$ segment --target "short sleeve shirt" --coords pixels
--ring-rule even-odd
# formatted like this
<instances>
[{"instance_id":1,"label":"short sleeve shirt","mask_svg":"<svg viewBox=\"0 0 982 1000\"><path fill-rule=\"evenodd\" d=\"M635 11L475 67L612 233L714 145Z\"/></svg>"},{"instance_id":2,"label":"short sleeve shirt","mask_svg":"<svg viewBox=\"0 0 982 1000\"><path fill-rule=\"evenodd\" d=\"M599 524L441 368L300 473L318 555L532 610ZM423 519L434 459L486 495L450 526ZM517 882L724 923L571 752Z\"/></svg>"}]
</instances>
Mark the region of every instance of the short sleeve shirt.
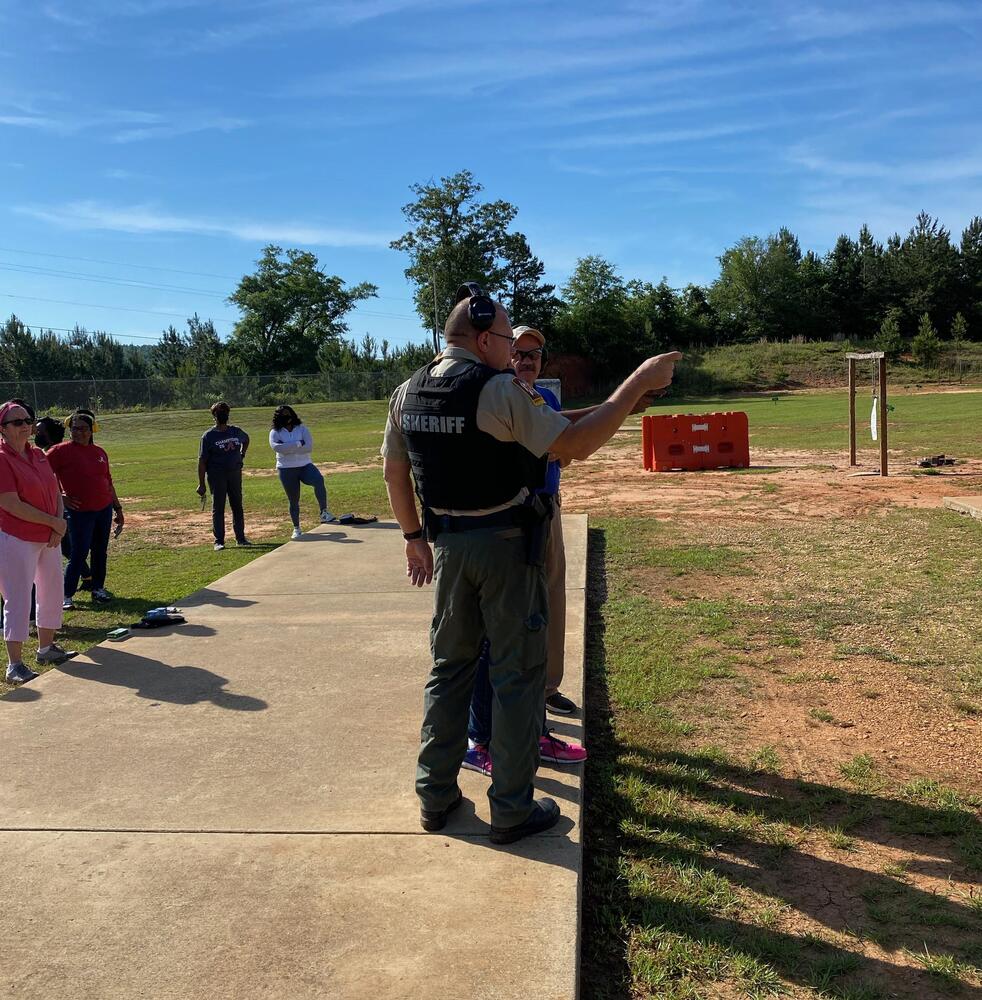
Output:
<instances>
[{"instance_id":1,"label":"short sleeve shirt","mask_svg":"<svg viewBox=\"0 0 982 1000\"><path fill-rule=\"evenodd\" d=\"M559 460L553 460L548 463L544 487L535 492L548 496L554 496L559 493L561 474L561 468ZM536 388L551 409L561 411L561 404L554 394L547 387L536 384Z\"/></svg>"},{"instance_id":2,"label":"short sleeve shirt","mask_svg":"<svg viewBox=\"0 0 982 1000\"><path fill-rule=\"evenodd\" d=\"M229 425L224 429L211 428L202 435L198 459L204 459L209 470L224 470L240 468L243 463L241 450L249 444L249 436L235 425Z\"/></svg>"},{"instance_id":3,"label":"short sleeve shirt","mask_svg":"<svg viewBox=\"0 0 982 1000\"><path fill-rule=\"evenodd\" d=\"M478 398L477 427L502 442L517 442L538 458L543 456L569 424L569 420L548 406L541 395L523 382L509 369L487 380ZM405 439L400 428L402 406L409 380L395 390L391 398L381 453L383 457L405 462L409 460ZM461 347L448 347L443 352L441 360L434 368L433 374L438 376L455 375L463 365L481 361L476 355ZM475 511L439 510L435 513L464 514L479 514L490 513L524 501L529 492L523 488L509 504Z\"/></svg>"},{"instance_id":4,"label":"short sleeve shirt","mask_svg":"<svg viewBox=\"0 0 982 1000\"><path fill-rule=\"evenodd\" d=\"M483 387L478 401L477 422L479 429L504 442L517 442L537 457L544 455L570 422L557 411L550 408L543 397L508 370L491 378ZM403 461L409 461L404 437L400 428L401 408L409 380L395 390L391 398L381 453L385 457ZM481 361L474 354L460 347L449 347L443 351L442 360L435 366L433 374L439 376L454 375L464 363Z\"/></svg>"},{"instance_id":5,"label":"short sleeve shirt","mask_svg":"<svg viewBox=\"0 0 982 1000\"><path fill-rule=\"evenodd\" d=\"M48 453L48 461L58 478L64 493L76 501L78 511L101 511L111 504L114 498L114 488L107 454L102 448L92 443L86 445L67 442L54 446Z\"/></svg>"},{"instance_id":6,"label":"short sleeve shirt","mask_svg":"<svg viewBox=\"0 0 982 1000\"><path fill-rule=\"evenodd\" d=\"M18 454L5 443L0 443L0 494L16 493L19 499L49 515L56 516L58 512L59 489L57 479L43 451L29 444L23 454ZM51 527L26 521L0 510L0 531L25 541L46 542L51 538Z\"/></svg>"}]
</instances>

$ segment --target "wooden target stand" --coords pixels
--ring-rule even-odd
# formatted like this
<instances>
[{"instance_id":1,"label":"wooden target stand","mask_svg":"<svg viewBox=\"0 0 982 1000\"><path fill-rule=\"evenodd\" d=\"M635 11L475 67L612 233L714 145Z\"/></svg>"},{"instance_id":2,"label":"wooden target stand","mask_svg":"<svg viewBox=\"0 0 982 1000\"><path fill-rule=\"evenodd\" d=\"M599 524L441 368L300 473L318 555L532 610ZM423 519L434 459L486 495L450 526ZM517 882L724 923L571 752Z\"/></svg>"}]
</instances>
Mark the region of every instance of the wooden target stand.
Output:
<instances>
[{"instance_id":1,"label":"wooden target stand","mask_svg":"<svg viewBox=\"0 0 982 1000\"><path fill-rule=\"evenodd\" d=\"M878 405L877 424L880 459L879 476L888 477L888 453L886 355L882 352L870 352L868 353L848 353L849 415L850 467L857 467L856 426L856 361L875 361L878 369L878 393L876 397ZM858 475L877 475L873 472Z\"/></svg>"}]
</instances>

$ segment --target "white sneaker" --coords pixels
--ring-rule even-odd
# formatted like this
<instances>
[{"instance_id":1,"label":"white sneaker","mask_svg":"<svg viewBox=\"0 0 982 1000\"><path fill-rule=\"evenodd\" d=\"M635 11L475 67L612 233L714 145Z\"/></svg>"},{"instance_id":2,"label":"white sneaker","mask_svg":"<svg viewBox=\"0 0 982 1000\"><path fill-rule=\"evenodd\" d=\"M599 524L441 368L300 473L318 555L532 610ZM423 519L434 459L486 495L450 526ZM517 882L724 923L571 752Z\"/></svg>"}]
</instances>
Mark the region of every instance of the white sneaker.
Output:
<instances>
[{"instance_id":1,"label":"white sneaker","mask_svg":"<svg viewBox=\"0 0 982 1000\"><path fill-rule=\"evenodd\" d=\"M296 527L292 531L291 536L291 540L298 540L302 538L302 533L300 528Z\"/></svg>"},{"instance_id":2,"label":"white sneaker","mask_svg":"<svg viewBox=\"0 0 982 1000\"><path fill-rule=\"evenodd\" d=\"M320 512L320 523L324 524L333 523L336 519L335 515L326 509Z\"/></svg>"}]
</instances>

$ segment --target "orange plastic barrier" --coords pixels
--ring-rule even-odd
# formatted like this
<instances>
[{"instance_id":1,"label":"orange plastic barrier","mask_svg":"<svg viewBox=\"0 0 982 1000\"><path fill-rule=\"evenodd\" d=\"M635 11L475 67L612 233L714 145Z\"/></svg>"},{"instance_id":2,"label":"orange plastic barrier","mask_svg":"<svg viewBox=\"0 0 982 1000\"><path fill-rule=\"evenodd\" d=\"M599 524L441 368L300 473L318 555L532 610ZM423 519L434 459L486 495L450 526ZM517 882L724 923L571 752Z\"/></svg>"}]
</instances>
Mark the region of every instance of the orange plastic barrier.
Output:
<instances>
[{"instance_id":1,"label":"orange plastic barrier","mask_svg":"<svg viewBox=\"0 0 982 1000\"><path fill-rule=\"evenodd\" d=\"M644 416L642 424L643 465L647 471L685 471L734 467L741 468L749 466L749 427L746 413L734 411L694 415Z\"/></svg>"}]
</instances>

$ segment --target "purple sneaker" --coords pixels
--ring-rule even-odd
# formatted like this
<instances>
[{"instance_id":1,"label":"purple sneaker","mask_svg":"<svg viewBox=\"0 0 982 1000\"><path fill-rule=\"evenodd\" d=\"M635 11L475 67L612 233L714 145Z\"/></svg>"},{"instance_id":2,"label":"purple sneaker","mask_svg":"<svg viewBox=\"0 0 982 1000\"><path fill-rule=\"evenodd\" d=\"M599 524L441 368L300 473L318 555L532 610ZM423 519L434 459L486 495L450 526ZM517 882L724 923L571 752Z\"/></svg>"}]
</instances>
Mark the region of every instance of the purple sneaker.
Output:
<instances>
[{"instance_id":1,"label":"purple sneaker","mask_svg":"<svg viewBox=\"0 0 982 1000\"><path fill-rule=\"evenodd\" d=\"M575 764L586 760L588 755L586 750L581 745L566 742L555 736L551 730L547 730L546 734L539 739L540 756L542 761L558 764Z\"/></svg>"},{"instance_id":2,"label":"purple sneaker","mask_svg":"<svg viewBox=\"0 0 982 1000\"><path fill-rule=\"evenodd\" d=\"M463 768L475 771L481 773L490 778L492 771L492 763L490 755L486 746L476 745L472 748L468 748L465 754L462 764Z\"/></svg>"}]
</instances>

